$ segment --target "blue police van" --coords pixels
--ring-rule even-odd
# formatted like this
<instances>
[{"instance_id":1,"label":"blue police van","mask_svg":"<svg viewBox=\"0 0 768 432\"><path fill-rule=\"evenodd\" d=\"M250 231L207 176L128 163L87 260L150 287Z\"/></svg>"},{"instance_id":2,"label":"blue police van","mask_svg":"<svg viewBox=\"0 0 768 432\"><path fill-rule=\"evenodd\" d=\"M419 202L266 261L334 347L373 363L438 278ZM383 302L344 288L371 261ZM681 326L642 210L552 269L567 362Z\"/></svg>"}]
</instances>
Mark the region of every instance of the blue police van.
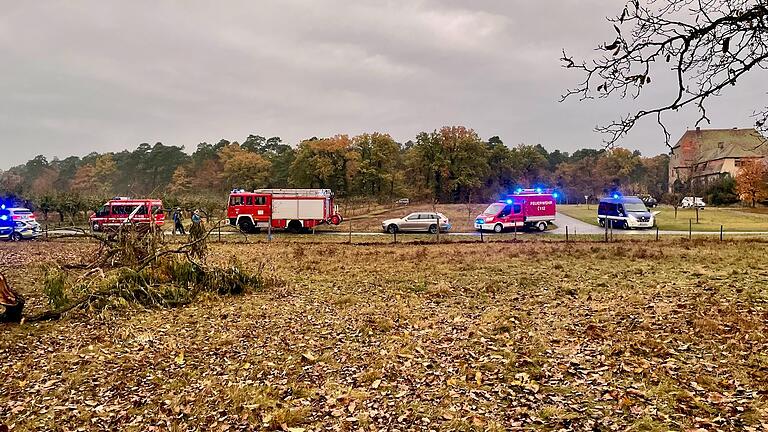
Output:
<instances>
[{"instance_id":1,"label":"blue police van","mask_svg":"<svg viewBox=\"0 0 768 432\"><path fill-rule=\"evenodd\" d=\"M624 196L617 194L612 195L612 196L601 198L598 207L598 222L600 226L605 226L607 221L609 226L616 228L630 229L635 228L652 228L655 224L655 214L650 212L643 201L639 198L635 196Z\"/></svg>"}]
</instances>

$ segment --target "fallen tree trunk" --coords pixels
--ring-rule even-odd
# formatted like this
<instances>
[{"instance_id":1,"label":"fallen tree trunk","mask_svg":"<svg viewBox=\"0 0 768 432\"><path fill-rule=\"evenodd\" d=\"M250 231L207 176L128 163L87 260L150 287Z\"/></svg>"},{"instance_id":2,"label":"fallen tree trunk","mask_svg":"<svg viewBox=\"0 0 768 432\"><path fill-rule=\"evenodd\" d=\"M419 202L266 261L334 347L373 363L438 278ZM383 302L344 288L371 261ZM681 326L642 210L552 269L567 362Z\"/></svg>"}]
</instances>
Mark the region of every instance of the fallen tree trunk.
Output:
<instances>
[{"instance_id":1,"label":"fallen tree trunk","mask_svg":"<svg viewBox=\"0 0 768 432\"><path fill-rule=\"evenodd\" d=\"M0 322L13 322L17 323L21 322L23 309L25 302L24 297L15 291L9 286L5 277L1 272L0 274L0 305L5 306L5 312L0 317Z\"/></svg>"}]
</instances>

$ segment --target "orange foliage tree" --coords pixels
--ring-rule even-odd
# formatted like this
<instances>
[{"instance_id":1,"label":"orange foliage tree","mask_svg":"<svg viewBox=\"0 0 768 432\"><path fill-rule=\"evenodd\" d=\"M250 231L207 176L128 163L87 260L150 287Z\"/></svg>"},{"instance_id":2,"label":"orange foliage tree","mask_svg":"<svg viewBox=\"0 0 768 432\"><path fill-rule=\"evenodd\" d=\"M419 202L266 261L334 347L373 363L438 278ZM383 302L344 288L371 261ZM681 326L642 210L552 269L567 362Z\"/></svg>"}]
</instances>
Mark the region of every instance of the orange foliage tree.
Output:
<instances>
[{"instance_id":1,"label":"orange foliage tree","mask_svg":"<svg viewBox=\"0 0 768 432\"><path fill-rule=\"evenodd\" d=\"M764 161L747 161L742 166L736 177L736 182L737 192L740 196L742 200L750 202L751 206L755 207L757 201L768 198L768 168Z\"/></svg>"}]
</instances>

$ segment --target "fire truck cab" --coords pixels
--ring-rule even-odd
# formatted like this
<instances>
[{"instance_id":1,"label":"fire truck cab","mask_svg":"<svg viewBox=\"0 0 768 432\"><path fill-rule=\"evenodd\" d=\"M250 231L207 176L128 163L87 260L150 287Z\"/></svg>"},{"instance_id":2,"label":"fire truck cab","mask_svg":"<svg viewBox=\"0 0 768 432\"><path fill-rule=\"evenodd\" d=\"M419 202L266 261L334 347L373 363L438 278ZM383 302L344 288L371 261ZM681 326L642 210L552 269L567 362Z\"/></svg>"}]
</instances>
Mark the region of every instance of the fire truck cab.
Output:
<instances>
[{"instance_id":1,"label":"fire truck cab","mask_svg":"<svg viewBox=\"0 0 768 432\"><path fill-rule=\"evenodd\" d=\"M478 230L485 230L500 233L506 229L515 228L534 228L540 231L546 231L549 223L555 221L556 211L556 203L557 193L550 190L536 189L520 189L495 203L491 204L483 213L477 216L474 226Z\"/></svg>"},{"instance_id":2,"label":"fire truck cab","mask_svg":"<svg viewBox=\"0 0 768 432\"><path fill-rule=\"evenodd\" d=\"M101 231L118 228L123 225L130 224L136 224L141 225L154 223L158 227L163 225L165 220L165 215L162 201L155 199L134 199L123 197L116 197L103 205L96 212L90 216L89 222L93 231Z\"/></svg>"},{"instance_id":3,"label":"fire truck cab","mask_svg":"<svg viewBox=\"0 0 768 432\"><path fill-rule=\"evenodd\" d=\"M229 224L247 233L255 233L270 226L275 229L286 229L297 233L305 229L311 229L319 225L326 224L339 225L343 220L334 201L334 193L329 189L259 189L252 192L247 192L243 190L233 190L229 197L228 212Z\"/></svg>"}]
</instances>

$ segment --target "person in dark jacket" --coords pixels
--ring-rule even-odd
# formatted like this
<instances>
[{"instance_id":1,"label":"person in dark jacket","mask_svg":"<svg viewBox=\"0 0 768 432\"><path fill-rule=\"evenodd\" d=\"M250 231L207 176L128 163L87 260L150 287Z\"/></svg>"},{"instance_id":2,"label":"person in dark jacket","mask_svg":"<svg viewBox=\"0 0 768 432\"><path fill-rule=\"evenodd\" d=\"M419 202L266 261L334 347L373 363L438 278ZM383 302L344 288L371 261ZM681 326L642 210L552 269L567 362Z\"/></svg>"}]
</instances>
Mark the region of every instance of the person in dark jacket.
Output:
<instances>
[{"instance_id":1,"label":"person in dark jacket","mask_svg":"<svg viewBox=\"0 0 768 432\"><path fill-rule=\"evenodd\" d=\"M177 232L181 235L186 235L185 229L182 222L182 218L181 209L177 207L173 214L174 228L173 232L174 236Z\"/></svg>"}]
</instances>

